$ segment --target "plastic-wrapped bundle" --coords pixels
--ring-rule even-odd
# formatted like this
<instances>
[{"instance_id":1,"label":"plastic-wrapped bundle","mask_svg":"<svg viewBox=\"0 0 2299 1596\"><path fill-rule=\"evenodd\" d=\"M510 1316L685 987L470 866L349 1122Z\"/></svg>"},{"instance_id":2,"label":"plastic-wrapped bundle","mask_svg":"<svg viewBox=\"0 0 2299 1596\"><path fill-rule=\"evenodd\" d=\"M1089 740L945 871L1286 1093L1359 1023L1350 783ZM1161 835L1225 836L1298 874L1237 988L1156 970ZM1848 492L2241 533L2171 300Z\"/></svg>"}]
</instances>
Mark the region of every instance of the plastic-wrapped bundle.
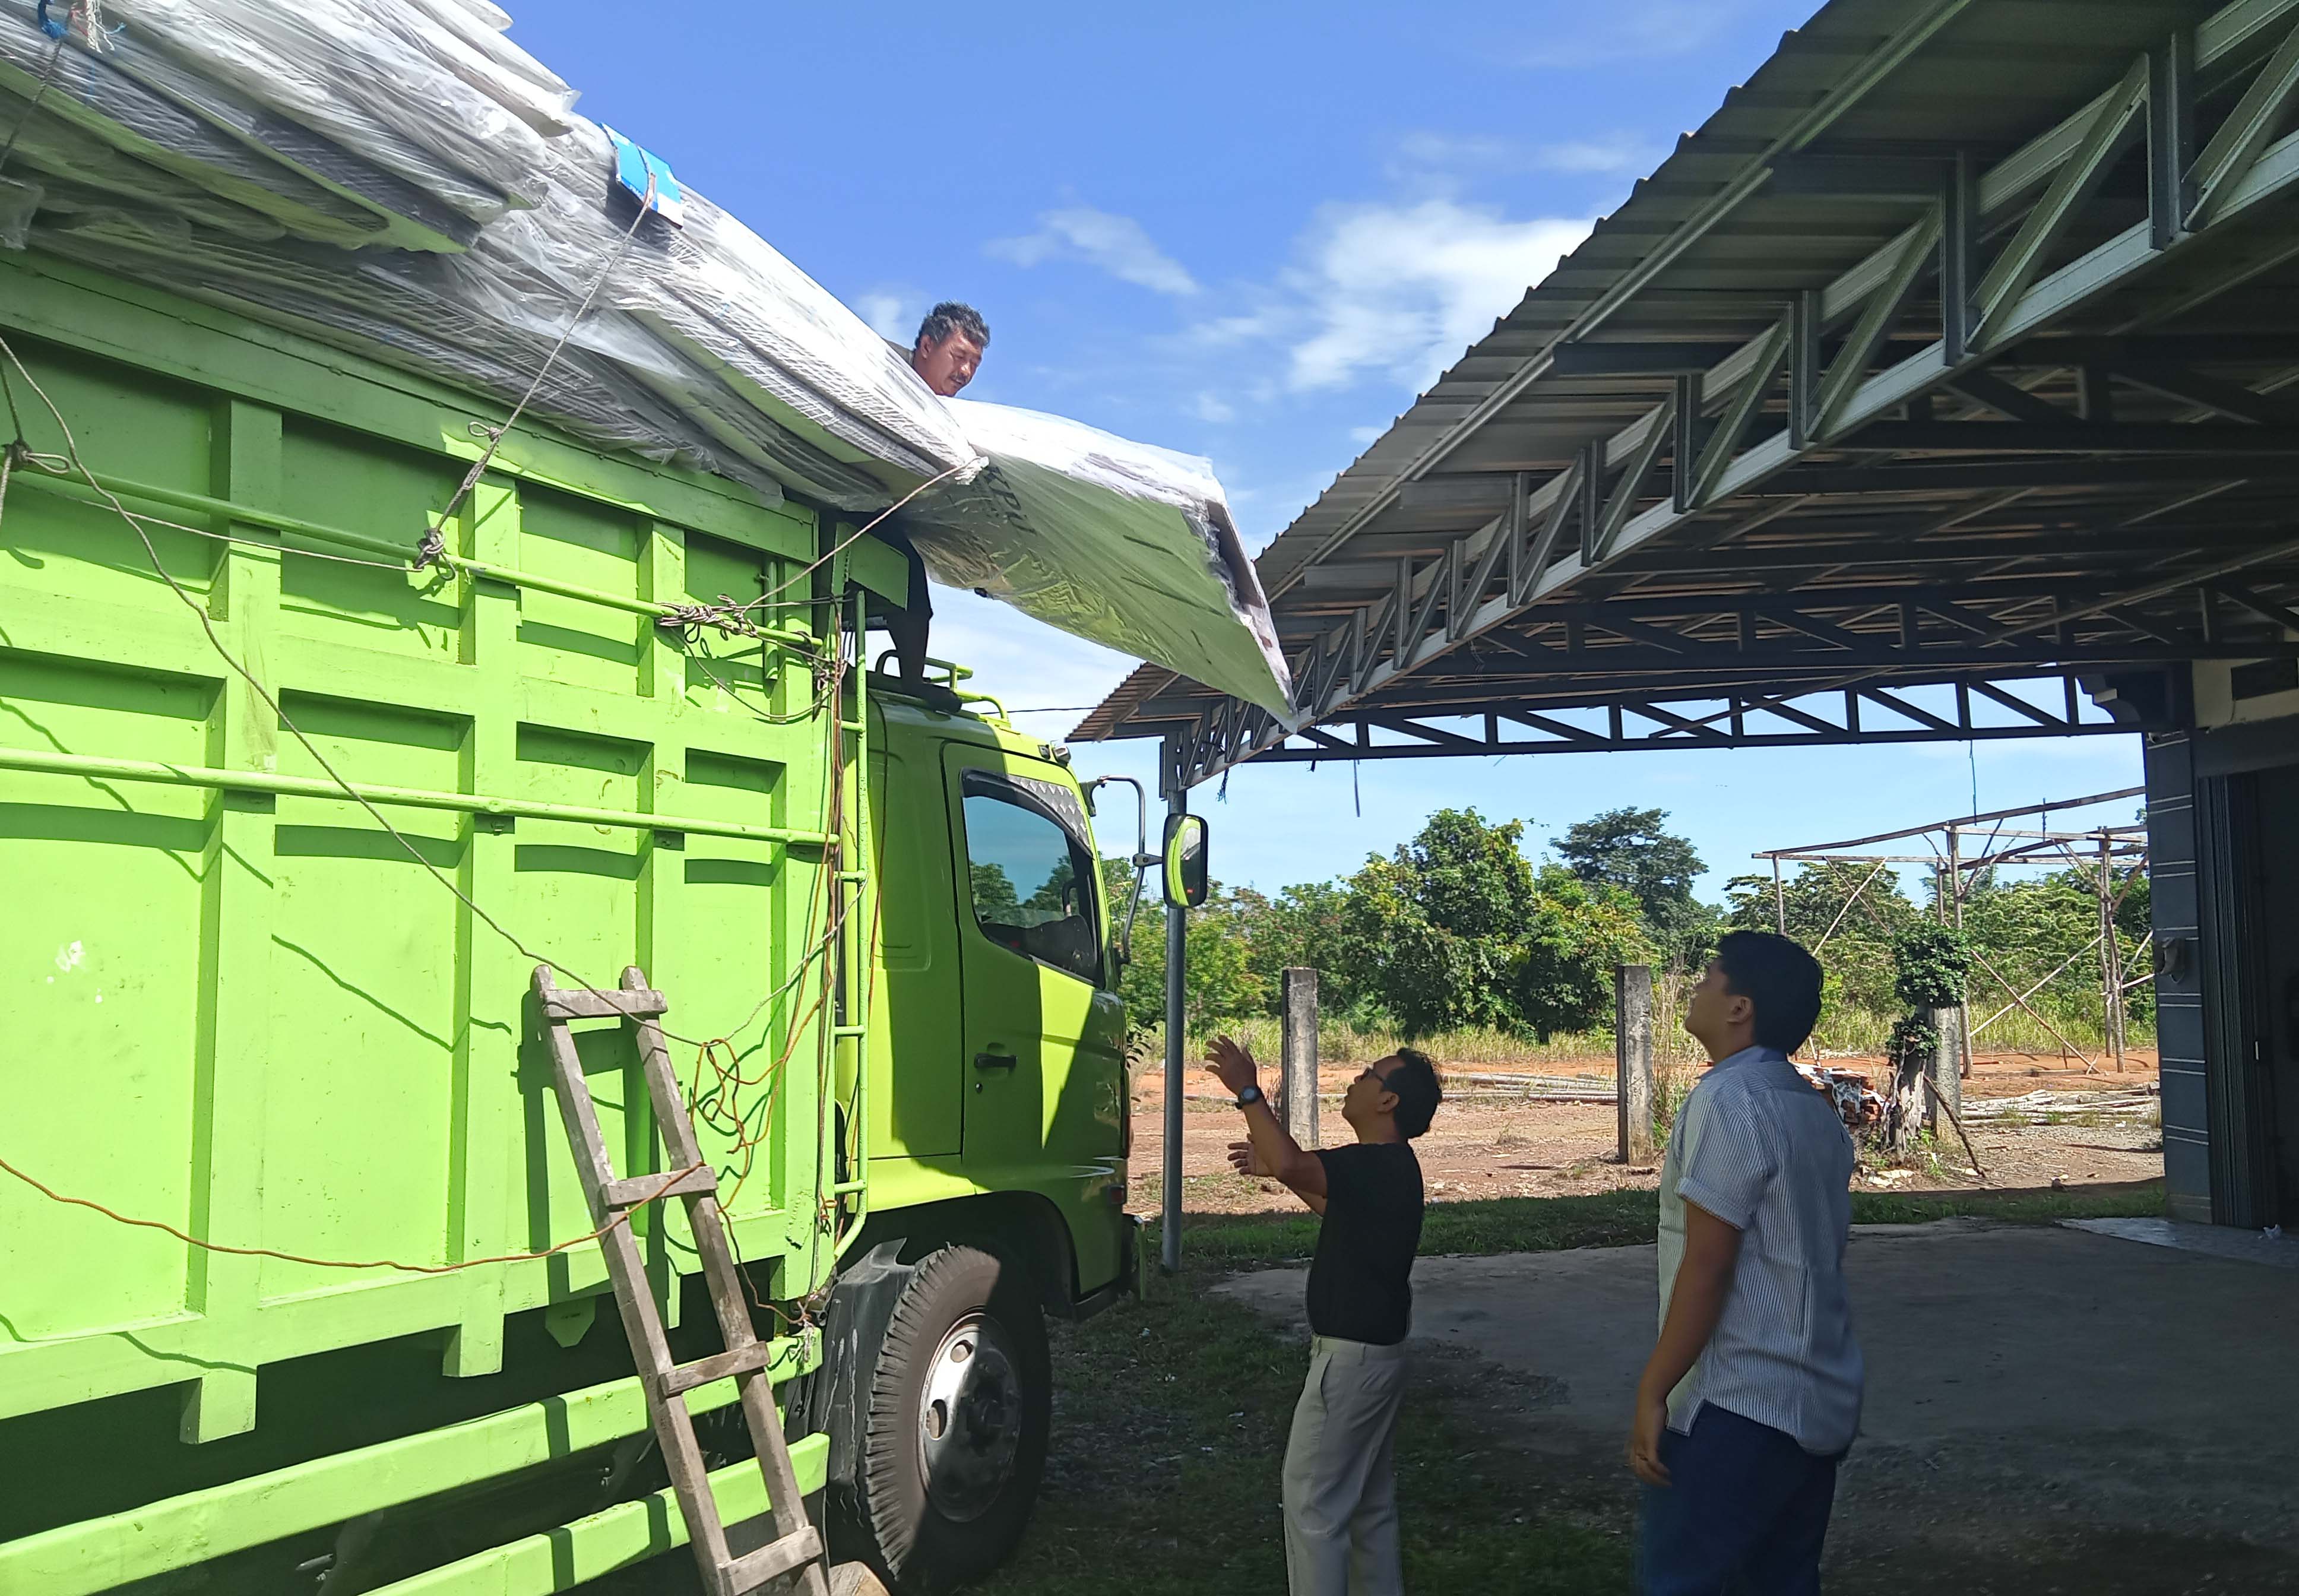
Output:
<instances>
[{"instance_id":1,"label":"plastic-wrapped bundle","mask_svg":"<svg viewBox=\"0 0 2299 1596\"><path fill-rule=\"evenodd\" d=\"M1001 405L952 399L946 402L987 465L968 481L931 489L900 516L934 575L948 584L978 588L1064 630L1179 670L1205 684L1290 719L1290 677L1259 583L1208 461L1126 440L1067 419Z\"/></svg>"},{"instance_id":2,"label":"plastic-wrapped bundle","mask_svg":"<svg viewBox=\"0 0 2299 1596\"><path fill-rule=\"evenodd\" d=\"M0 187L0 248L32 247L181 292L477 391L508 407L533 389L530 411L602 445L725 474L774 497L785 488L847 511L871 511L934 479L910 524L935 574L992 593L1066 630L1159 662L1283 713L1286 674L1253 571L1207 464L1032 412L941 401L847 308L735 218L688 190L681 226L639 215L603 129L573 113L574 91L502 36L510 20L488 0L110 0L105 17L122 28L99 52L78 35L59 53L33 24L33 0L0 0L0 121L16 143Z\"/></svg>"}]
</instances>

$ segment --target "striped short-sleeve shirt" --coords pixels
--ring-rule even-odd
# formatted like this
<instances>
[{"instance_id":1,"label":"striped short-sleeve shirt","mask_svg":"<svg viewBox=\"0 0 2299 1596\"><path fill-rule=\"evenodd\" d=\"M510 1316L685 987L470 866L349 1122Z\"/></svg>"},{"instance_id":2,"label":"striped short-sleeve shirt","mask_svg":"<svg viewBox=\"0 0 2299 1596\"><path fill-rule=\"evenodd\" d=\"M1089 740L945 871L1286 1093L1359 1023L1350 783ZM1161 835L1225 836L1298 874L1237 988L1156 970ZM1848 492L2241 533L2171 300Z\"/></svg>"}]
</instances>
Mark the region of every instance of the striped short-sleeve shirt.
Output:
<instances>
[{"instance_id":1,"label":"striped short-sleeve shirt","mask_svg":"<svg viewBox=\"0 0 2299 1596\"><path fill-rule=\"evenodd\" d=\"M1720 1061L1696 1085L1675 1118L1660 1185L1659 1282L1664 1325L1685 1243L1685 1203L1691 1202L1743 1233L1737 1268L1716 1330L1698 1360L1670 1396L1670 1426L1688 1432L1703 1401L1787 1433L1808 1451L1826 1456L1847 1448L1858 1426L1864 1376L1862 1354L1853 1333L1842 1267L1850 1217L1848 1184L1855 1159L1851 1142L1830 1100L1809 1085L1779 1051L1752 1047Z\"/></svg>"}]
</instances>

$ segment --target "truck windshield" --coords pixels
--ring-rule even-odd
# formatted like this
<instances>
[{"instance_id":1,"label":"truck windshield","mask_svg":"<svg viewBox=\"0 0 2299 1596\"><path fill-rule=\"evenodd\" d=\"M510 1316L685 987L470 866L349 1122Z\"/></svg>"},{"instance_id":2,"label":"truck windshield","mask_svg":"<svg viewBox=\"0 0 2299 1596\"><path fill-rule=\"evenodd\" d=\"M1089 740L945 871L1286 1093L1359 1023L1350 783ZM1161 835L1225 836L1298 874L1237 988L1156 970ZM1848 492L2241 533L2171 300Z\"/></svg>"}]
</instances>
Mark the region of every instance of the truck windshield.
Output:
<instances>
[{"instance_id":1,"label":"truck windshield","mask_svg":"<svg viewBox=\"0 0 2299 1596\"><path fill-rule=\"evenodd\" d=\"M1059 823L1018 794L970 772L966 786L963 807L974 916L984 935L1001 946L1091 983L1101 968L1093 895L1095 869L1090 854Z\"/></svg>"}]
</instances>

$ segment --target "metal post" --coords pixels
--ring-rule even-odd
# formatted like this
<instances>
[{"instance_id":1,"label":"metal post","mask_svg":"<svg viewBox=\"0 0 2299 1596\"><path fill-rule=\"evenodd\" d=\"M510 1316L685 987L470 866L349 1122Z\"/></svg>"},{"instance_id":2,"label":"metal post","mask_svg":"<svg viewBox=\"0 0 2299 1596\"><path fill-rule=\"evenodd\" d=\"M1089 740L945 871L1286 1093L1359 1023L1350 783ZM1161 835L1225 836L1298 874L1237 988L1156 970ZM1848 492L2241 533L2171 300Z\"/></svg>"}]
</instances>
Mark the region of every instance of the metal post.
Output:
<instances>
[{"instance_id":1,"label":"metal post","mask_svg":"<svg viewBox=\"0 0 2299 1596\"><path fill-rule=\"evenodd\" d=\"M1166 909L1166 1085L1161 1219L1161 1262L1165 1272L1173 1273L1179 1269L1183 1164L1186 943L1185 909L1171 902ZM1183 753L1178 743L1165 745L1169 816L1181 817L1187 812L1187 791L1182 777Z\"/></svg>"},{"instance_id":2,"label":"metal post","mask_svg":"<svg viewBox=\"0 0 2299 1596\"><path fill-rule=\"evenodd\" d=\"M1781 936L1786 936L1784 892L1780 860L1776 856L1772 859L1776 914L1776 930Z\"/></svg>"},{"instance_id":3,"label":"metal post","mask_svg":"<svg viewBox=\"0 0 2299 1596\"><path fill-rule=\"evenodd\" d=\"M1307 1150L1319 1146L1318 1112L1319 1028L1318 977L1315 968L1288 968L1282 972L1283 1022L1282 1055L1283 1111L1286 1126L1297 1144Z\"/></svg>"},{"instance_id":4,"label":"metal post","mask_svg":"<svg viewBox=\"0 0 2299 1596\"><path fill-rule=\"evenodd\" d=\"M2104 1003L2104 1044L2112 1057L2114 1071L2121 1074L2125 1068L2125 1046L2120 951L2115 934L2112 847L2111 835L2104 828L2100 834L2098 875L2096 883Z\"/></svg>"},{"instance_id":5,"label":"metal post","mask_svg":"<svg viewBox=\"0 0 2299 1596\"><path fill-rule=\"evenodd\" d=\"M1970 1074L1971 1046L1968 1005L1960 1004L1946 1012L1955 1027L1954 1050L1957 1061L1955 1076L1956 1092L1952 1111L1961 1113L1960 1081ZM1963 928L1965 885L1962 866L1961 829L1954 826L1947 827L1950 879L1953 905L1953 926L1959 930ZM1943 1048L1946 1047L1950 1040L1943 1030Z\"/></svg>"},{"instance_id":6,"label":"metal post","mask_svg":"<svg viewBox=\"0 0 2299 1596\"><path fill-rule=\"evenodd\" d=\"M1951 921L1944 912L1944 922L1961 929L1963 923L1964 885L1961 854L1961 833L1959 828L1952 825L1946 827L1948 849L1948 880L1953 917Z\"/></svg>"},{"instance_id":7,"label":"metal post","mask_svg":"<svg viewBox=\"0 0 2299 1596\"><path fill-rule=\"evenodd\" d=\"M1624 1165L1648 1159L1653 1151L1654 1044L1652 968L1643 964L1616 965L1616 1001L1615 1019L1619 1157Z\"/></svg>"}]
</instances>

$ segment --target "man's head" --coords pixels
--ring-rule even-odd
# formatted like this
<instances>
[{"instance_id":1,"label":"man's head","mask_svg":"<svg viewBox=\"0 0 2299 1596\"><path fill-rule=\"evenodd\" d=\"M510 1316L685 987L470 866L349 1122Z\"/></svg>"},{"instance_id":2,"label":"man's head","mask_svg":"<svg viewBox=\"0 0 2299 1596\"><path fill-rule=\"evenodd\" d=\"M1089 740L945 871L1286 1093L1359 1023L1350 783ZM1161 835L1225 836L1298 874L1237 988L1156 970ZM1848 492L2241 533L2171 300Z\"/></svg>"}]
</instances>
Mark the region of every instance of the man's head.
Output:
<instances>
[{"instance_id":1,"label":"man's head","mask_svg":"<svg viewBox=\"0 0 2299 1596\"><path fill-rule=\"evenodd\" d=\"M912 367L935 394L944 397L954 396L974 378L990 338L984 320L972 306L958 302L942 302L924 319L915 340L911 359Z\"/></svg>"},{"instance_id":2,"label":"man's head","mask_svg":"<svg viewBox=\"0 0 2299 1596\"><path fill-rule=\"evenodd\" d=\"M1822 969L1811 954L1792 939L1765 932L1735 931L1722 939L1716 955L1694 989L1686 1010L1685 1029L1704 1045L1713 1061L1752 1046L1761 1045L1790 1054L1808 1038L1821 1010Z\"/></svg>"},{"instance_id":3,"label":"man's head","mask_svg":"<svg viewBox=\"0 0 2299 1596\"><path fill-rule=\"evenodd\" d=\"M1349 1087L1343 1102L1343 1116L1363 1142L1411 1140L1426 1131L1442 1098L1434 1066L1425 1053L1412 1048L1405 1048L1368 1066Z\"/></svg>"}]
</instances>

